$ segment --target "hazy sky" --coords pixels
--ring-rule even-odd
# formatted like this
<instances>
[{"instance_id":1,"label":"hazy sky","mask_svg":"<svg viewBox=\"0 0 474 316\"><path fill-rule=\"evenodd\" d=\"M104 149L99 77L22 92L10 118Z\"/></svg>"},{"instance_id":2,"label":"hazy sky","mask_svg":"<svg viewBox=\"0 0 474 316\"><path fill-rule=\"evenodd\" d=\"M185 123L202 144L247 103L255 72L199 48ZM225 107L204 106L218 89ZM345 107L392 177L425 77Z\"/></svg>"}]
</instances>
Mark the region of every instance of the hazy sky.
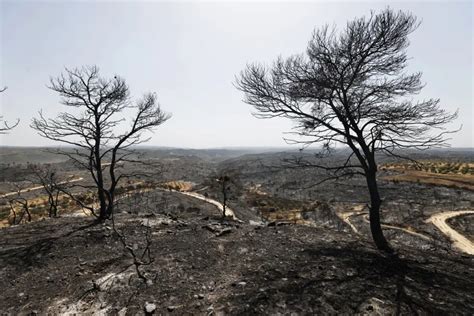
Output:
<instances>
[{"instance_id":1,"label":"hazy sky","mask_svg":"<svg viewBox=\"0 0 474 316\"><path fill-rule=\"evenodd\" d=\"M0 86L7 85L9 89L0 95L1 114L10 120L20 117L20 125L8 135L0 136L0 145L44 145L49 143L29 128L30 120L42 108L49 117L63 110L56 93L45 88L50 76L60 74L65 66L98 65L103 76L120 75L126 79L135 98L148 91L157 92L162 108L173 114L173 118L158 129L149 144L153 145L196 148L238 146L284 146L283 133L291 128L291 122L284 120L258 120L251 115L252 107L241 102L243 95L233 87L234 76L250 61L270 62L280 55L285 56L304 52L312 30L325 24L344 26L347 20L387 7L386 2L260 2L166 2L110 1L106 2L38 1L0 1ZM460 115L453 128L463 124L463 130L454 136L452 146L474 147L473 76L473 2L412 2L390 3L391 8L411 11L424 22L410 38L410 70L424 72L423 81L427 84L419 98L437 97L441 99L442 106L449 110L459 109Z\"/></svg>"}]
</instances>

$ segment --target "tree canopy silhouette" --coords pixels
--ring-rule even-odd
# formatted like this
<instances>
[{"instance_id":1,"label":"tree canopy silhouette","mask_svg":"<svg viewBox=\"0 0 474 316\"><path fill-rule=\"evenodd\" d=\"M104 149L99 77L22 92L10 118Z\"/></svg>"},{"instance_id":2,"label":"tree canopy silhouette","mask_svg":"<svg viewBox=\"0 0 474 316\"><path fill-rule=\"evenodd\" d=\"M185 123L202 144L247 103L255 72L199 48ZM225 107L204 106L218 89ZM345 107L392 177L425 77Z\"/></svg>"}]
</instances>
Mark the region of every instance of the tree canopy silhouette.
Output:
<instances>
[{"instance_id":1,"label":"tree canopy silhouette","mask_svg":"<svg viewBox=\"0 0 474 316\"><path fill-rule=\"evenodd\" d=\"M61 103L67 107L77 109L76 113L71 109L61 113L54 119L45 118L40 111L39 118L34 118L31 125L42 136L48 139L72 146L73 150L59 150L59 153L67 156L78 165L89 171L94 181L100 208L98 218L102 220L109 218L113 212L116 190L118 184L120 180L131 175L116 171L124 162L131 161L135 152L133 147L146 141L150 138L144 138L144 132L151 131L168 120L170 116L162 111L155 93L147 93L133 105L130 99L129 88L124 79L117 76L107 79L100 77L98 67L92 66L72 70L66 69L64 74L50 80L50 89L58 93L61 97ZM134 110L135 114L130 118L128 127L123 126L126 119L122 116L130 110ZM82 205L94 213L94 207Z\"/></svg>"},{"instance_id":2,"label":"tree canopy silhouette","mask_svg":"<svg viewBox=\"0 0 474 316\"><path fill-rule=\"evenodd\" d=\"M296 137L287 141L302 144L304 148L313 144L321 145L326 156L338 144L350 147L349 154L341 165L333 166L306 163L306 166L324 169L333 173L335 177L342 176L360 175L365 176L370 197L370 228L376 246L382 250L391 251L391 247L384 237L380 222L381 199L376 178L377 170L376 153L383 153L402 158L399 149L423 149L446 145L447 138L445 124L456 118L457 113L449 113L439 107L439 99L431 99L415 102L410 98L422 89L421 72L406 74L408 37L419 25L415 16L402 11L396 12L388 8L380 12L351 21L339 32L326 26L314 32L307 48L306 54L277 59L271 67L258 64L249 64L236 80L236 87L246 95L244 101L256 109L255 115L260 118L284 117L294 121Z\"/></svg>"}]
</instances>

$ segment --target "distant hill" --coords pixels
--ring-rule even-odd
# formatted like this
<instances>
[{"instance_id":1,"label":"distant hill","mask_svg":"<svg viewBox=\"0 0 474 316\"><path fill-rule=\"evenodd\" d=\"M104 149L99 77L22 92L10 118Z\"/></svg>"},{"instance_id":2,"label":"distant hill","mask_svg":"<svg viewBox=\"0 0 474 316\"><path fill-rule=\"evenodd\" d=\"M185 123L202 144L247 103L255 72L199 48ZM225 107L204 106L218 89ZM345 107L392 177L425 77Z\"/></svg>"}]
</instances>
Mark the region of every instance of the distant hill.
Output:
<instances>
[{"instance_id":1,"label":"distant hill","mask_svg":"<svg viewBox=\"0 0 474 316\"><path fill-rule=\"evenodd\" d=\"M234 159L244 158L244 160L268 157L276 158L280 156L288 156L299 155L300 151L298 146L286 147L240 147L218 148L201 149L143 146L137 148L137 150L145 159L156 159L186 157L195 157L210 162L221 162ZM5 164L15 163L16 164L37 163L58 163L67 161L67 157L53 153L55 147L20 147L0 146L0 163ZM424 151L407 151L399 152L417 159L452 159L464 161L468 160L470 161L474 160L474 148L447 148L443 149L436 149ZM319 149L304 149L303 154L310 155L316 153ZM334 154L337 156L346 153L348 149L337 149ZM72 147L66 147L66 150L70 149L72 152Z\"/></svg>"}]
</instances>

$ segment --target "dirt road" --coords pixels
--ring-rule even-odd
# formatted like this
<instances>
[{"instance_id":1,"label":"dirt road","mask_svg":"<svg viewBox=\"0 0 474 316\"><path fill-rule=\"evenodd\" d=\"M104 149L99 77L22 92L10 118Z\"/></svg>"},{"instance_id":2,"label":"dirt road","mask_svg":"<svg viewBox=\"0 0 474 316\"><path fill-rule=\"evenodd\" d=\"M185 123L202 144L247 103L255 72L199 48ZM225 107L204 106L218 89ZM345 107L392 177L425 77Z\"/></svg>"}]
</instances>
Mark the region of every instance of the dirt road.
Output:
<instances>
[{"instance_id":1,"label":"dirt road","mask_svg":"<svg viewBox=\"0 0 474 316\"><path fill-rule=\"evenodd\" d=\"M351 227L351 228L355 233L360 234L356 226L351 222L350 218L353 216L364 215L363 218L366 223L369 223L368 214L364 210L365 205L358 205L354 207L352 211L342 212L337 212L338 217ZM385 224L380 225L385 228L399 230L426 240L430 240L430 237L403 227L396 226Z\"/></svg>"},{"instance_id":2,"label":"dirt road","mask_svg":"<svg viewBox=\"0 0 474 316\"><path fill-rule=\"evenodd\" d=\"M419 237L426 240L431 240L431 238L430 237L412 230L408 229L403 227L385 224L381 224L382 227L385 228L399 230L412 235L415 236ZM365 214L363 218L366 223L370 223L368 214Z\"/></svg>"},{"instance_id":3,"label":"dirt road","mask_svg":"<svg viewBox=\"0 0 474 316\"><path fill-rule=\"evenodd\" d=\"M181 194L192 197L197 199L202 200L217 207L219 211L223 212L223 204L215 200L209 198L201 194L197 193L197 191L189 192L191 191L180 191L172 189L166 189L158 187L154 190L159 190L167 192L173 192ZM225 215L231 217L235 220L237 221L241 221L241 220L237 218L233 210L226 206L226 211Z\"/></svg>"},{"instance_id":4,"label":"dirt road","mask_svg":"<svg viewBox=\"0 0 474 316\"><path fill-rule=\"evenodd\" d=\"M453 242L453 245L460 250L471 255L474 255L474 243L473 243L465 237L450 227L446 222L449 218L460 216L467 214L474 214L474 211L461 210L459 211L454 211L438 213L433 215L425 221L428 223L432 223L434 225Z\"/></svg>"},{"instance_id":5,"label":"dirt road","mask_svg":"<svg viewBox=\"0 0 474 316\"><path fill-rule=\"evenodd\" d=\"M22 193L29 192L41 189L43 189L43 186L36 186L34 187L26 188L19 191L19 192L17 191L6 193L2 195L0 195L0 198L2 198L18 194L18 193ZM73 179L69 180L68 180L58 183L59 184L65 184L81 181L84 179L81 177Z\"/></svg>"},{"instance_id":6,"label":"dirt road","mask_svg":"<svg viewBox=\"0 0 474 316\"><path fill-rule=\"evenodd\" d=\"M359 215L360 213L360 211L352 211L350 212L337 212L338 217L347 224L348 224L355 233L359 234L359 233L358 229L354 226L350 220L350 216L351 217L354 215Z\"/></svg>"},{"instance_id":7,"label":"dirt road","mask_svg":"<svg viewBox=\"0 0 474 316\"><path fill-rule=\"evenodd\" d=\"M336 215L350 227L356 234L360 234L359 230L357 228L350 220L351 217L360 215L368 213L364 211L364 210L366 206L365 204L352 204L350 212L345 210L349 207L347 205L343 205L336 211Z\"/></svg>"},{"instance_id":8,"label":"dirt road","mask_svg":"<svg viewBox=\"0 0 474 316\"><path fill-rule=\"evenodd\" d=\"M460 216L467 214L474 214L474 211L463 210L457 211L436 213L424 222L433 224L435 226L452 241L453 245L454 246L463 252L474 255L474 243L450 227L446 222L449 218ZM350 220L350 217L363 214L362 209L348 212L338 212L337 215L352 228L355 233L359 233L358 229L355 226ZM385 228L399 230L425 240L432 240L429 236L402 227L384 224L381 226ZM364 214L363 220L368 223L368 214Z\"/></svg>"},{"instance_id":9,"label":"dirt road","mask_svg":"<svg viewBox=\"0 0 474 316\"><path fill-rule=\"evenodd\" d=\"M222 213L223 210L223 204L215 200L205 197L205 196L195 192L188 192L174 191L176 192L199 199L216 206ZM226 208L225 215L231 217L235 220L239 220L236 216L233 210L226 206Z\"/></svg>"}]
</instances>

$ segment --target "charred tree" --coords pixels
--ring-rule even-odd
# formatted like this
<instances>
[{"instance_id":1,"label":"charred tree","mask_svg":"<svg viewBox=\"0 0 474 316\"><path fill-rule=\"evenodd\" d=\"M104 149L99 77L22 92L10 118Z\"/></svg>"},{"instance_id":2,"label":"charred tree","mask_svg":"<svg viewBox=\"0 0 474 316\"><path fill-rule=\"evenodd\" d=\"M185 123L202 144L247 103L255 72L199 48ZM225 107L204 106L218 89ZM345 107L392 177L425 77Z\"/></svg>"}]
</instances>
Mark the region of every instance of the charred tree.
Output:
<instances>
[{"instance_id":1,"label":"charred tree","mask_svg":"<svg viewBox=\"0 0 474 316\"><path fill-rule=\"evenodd\" d=\"M99 206L99 213L95 214L93 207L82 205L102 220L109 219L113 212L116 195L116 190L120 180L134 176L123 172L123 163L128 162L139 162L133 159L137 156L133 146L144 143L150 138L144 138L144 132L151 131L169 119L170 115L163 112L154 93L147 93L139 100L134 105L130 99L129 87L122 78L115 76L110 79L100 77L98 67L94 66L71 70L66 68L65 73L50 80L49 88L60 95L62 104L66 106L68 110L59 114L56 118L51 119L45 118L41 111L38 118L33 119L31 126L42 136L48 139L72 146L73 150L58 150L57 153L67 156L78 166L88 171L94 182L94 186L89 188L95 190ZM134 110L135 114L130 118L128 127L124 126L126 119L120 116Z\"/></svg>"},{"instance_id":2,"label":"charred tree","mask_svg":"<svg viewBox=\"0 0 474 316\"><path fill-rule=\"evenodd\" d=\"M29 200L21 195L25 190L21 185L15 184L16 190L16 195L8 201L13 217L11 221L12 225L20 224L23 220L26 214L25 222L31 222L32 218L30 210L30 205ZM16 211L16 207L19 205L22 212L18 213ZM20 216L17 222L17 215Z\"/></svg>"},{"instance_id":3,"label":"charred tree","mask_svg":"<svg viewBox=\"0 0 474 316\"><path fill-rule=\"evenodd\" d=\"M440 107L438 98L415 102L410 98L423 88L420 73L406 74L408 37L420 25L412 14L387 10L351 21L339 32L327 27L315 30L307 48L306 54L277 59L271 67L258 64L249 64L236 80L236 87L245 94L245 102L254 106L258 118L285 117L295 122L294 138L286 141L301 144L303 149L314 144L321 146L320 156L327 157L336 146L349 148L347 156L338 166L310 162L303 165L329 171L333 178L357 175L365 177L370 200L370 227L373 239L379 250L392 251L382 232L380 220L381 199L377 181L377 152L405 159L401 149L424 149L447 145L445 124L456 118L457 113L448 113Z\"/></svg>"},{"instance_id":4,"label":"charred tree","mask_svg":"<svg viewBox=\"0 0 474 316\"><path fill-rule=\"evenodd\" d=\"M65 179L61 180L59 176L57 171L49 165L42 166L33 166L31 167L34 178L34 183L38 183L42 186L48 197L48 217L58 217L58 212L59 198L61 193L66 191L68 182Z\"/></svg>"},{"instance_id":5,"label":"charred tree","mask_svg":"<svg viewBox=\"0 0 474 316\"><path fill-rule=\"evenodd\" d=\"M222 218L226 218L226 211L228 208L229 201L236 200L243 189L243 186L240 180L240 173L236 170L228 169L224 169L218 171L210 176L204 183L205 187L207 187L210 193L212 192L216 195L216 199L221 202L222 206ZM205 196L210 196L206 191Z\"/></svg>"},{"instance_id":6,"label":"charred tree","mask_svg":"<svg viewBox=\"0 0 474 316\"><path fill-rule=\"evenodd\" d=\"M228 197L228 194L230 190L230 188L229 184L230 180L229 176L225 175L221 175L217 180L218 181L220 185L220 189L222 196L222 204L223 208L222 212L222 217L225 218L226 216L226 209Z\"/></svg>"}]
</instances>

